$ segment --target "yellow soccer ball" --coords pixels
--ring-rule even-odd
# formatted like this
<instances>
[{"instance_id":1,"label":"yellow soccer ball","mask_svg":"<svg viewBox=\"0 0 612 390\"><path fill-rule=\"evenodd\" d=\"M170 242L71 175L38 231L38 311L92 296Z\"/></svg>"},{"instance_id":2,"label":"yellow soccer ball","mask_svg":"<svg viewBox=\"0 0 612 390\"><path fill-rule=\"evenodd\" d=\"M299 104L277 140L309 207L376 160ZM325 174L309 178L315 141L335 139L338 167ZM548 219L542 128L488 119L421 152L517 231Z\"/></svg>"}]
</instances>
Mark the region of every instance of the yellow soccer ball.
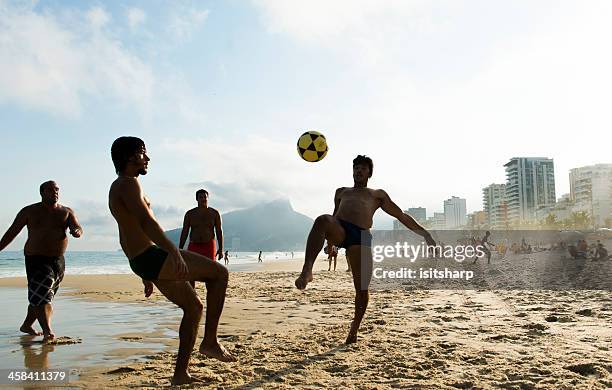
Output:
<instances>
[{"instance_id":1,"label":"yellow soccer ball","mask_svg":"<svg viewBox=\"0 0 612 390\"><path fill-rule=\"evenodd\" d=\"M324 135L316 131L307 131L300 136L297 143L297 151L301 158L309 162L317 162L323 159L326 155L328 151L328 146Z\"/></svg>"}]
</instances>

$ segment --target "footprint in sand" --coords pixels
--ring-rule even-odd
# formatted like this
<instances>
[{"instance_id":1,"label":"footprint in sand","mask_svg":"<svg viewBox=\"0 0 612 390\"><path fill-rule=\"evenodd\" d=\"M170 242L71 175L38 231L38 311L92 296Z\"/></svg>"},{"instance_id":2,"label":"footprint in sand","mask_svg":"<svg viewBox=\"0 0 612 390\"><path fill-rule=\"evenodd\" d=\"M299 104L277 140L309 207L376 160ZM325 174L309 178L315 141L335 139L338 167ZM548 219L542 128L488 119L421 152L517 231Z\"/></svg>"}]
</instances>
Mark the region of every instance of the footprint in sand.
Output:
<instances>
[{"instance_id":1,"label":"footprint in sand","mask_svg":"<svg viewBox=\"0 0 612 390\"><path fill-rule=\"evenodd\" d=\"M590 362L585 363L581 363L572 365L565 366L564 369L571 371L578 374L582 376L589 376L602 377L605 375L605 371L597 364Z\"/></svg>"},{"instance_id":2,"label":"footprint in sand","mask_svg":"<svg viewBox=\"0 0 612 390\"><path fill-rule=\"evenodd\" d=\"M119 374L128 373L136 371L136 369L131 367L122 367L106 372L106 374Z\"/></svg>"},{"instance_id":3,"label":"footprint in sand","mask_svg":"<svg viewBox=\"0 0 612 390\"><path fill-rule=\"evenodd\" d=\"M533 330L542 332L548 329L549 327L543 324L540 324L534 323L532 324L528 324L523 326L523 328L530 330Z\"/></svg>"},{"instance_id":4,"label":"footprint in sand","mask_svg":"<svg viewBox=\"0 0 612 390\"><path fill-rule=\"evenodd\" d=\"M577 321L573 318L574 317L561 315L554 313L544 318L548 322L555 322L566 323L571 322L575 322Z\"/></svg>"},{"instance_id":5,"label":"footprint in sand","mask_svg":"<svg viewBox=\"0 0 612 390\"><path fill-rule=\"evenodd\" d=\"M592 310L587 308L588 309L585 309L577 311L576 312L577 315L586 316L591 316L593 315L593 311Z\"/></svg>"}]
</instances>

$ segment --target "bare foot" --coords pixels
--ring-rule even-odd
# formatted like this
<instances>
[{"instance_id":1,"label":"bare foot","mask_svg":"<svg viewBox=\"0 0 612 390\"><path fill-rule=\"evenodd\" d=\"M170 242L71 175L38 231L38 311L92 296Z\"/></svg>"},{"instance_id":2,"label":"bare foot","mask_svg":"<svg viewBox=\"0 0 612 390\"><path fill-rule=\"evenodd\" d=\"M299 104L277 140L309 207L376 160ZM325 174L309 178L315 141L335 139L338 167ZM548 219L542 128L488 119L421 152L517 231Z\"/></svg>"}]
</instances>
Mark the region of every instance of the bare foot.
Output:
<instances>
[{"instance_id":1,"label":"bare foot","mask_svg":"<svg viewBox=\"0 0 612 390\"><path fill-rule=\"evenodd\" d=\"M203 381L199 379L190 375L190 374L186 372L184 373L175 373L171 381L171 385L181 385L188 384L196 382L201 382Z\"/></svg>"},{"instance_id":2,"label":"bare foot","mask_svg":"<svg viewBox=\"0 0 612 390\"><path fill-rule=\"evenodd\" d=\"M225 362L234 362L238 359L235 357L221 345L217 341L215 345L209 346L205 345L203 341L199 348L199 352L204 355Z\"/></svg>"},{"instance_id":3,"label":"bare foot","mask_svg":"<svg viewBox=\"0 0 612 390\"><path fill-rule=\"evenodd\" d=\"M357 341L358 329L358 325L356 328L353 324L353 322L352 321L350 330L346 340L345 339L345 344L349 344L356 343Z\"/></svg>"},{"instance_id":4,"label":"bare foot","mask_svg":"<svg viewBox=\"0 0 612 390\"><path fill-rule=\"evenodd\" d=\"M295 284L295 285L298 289L303 290L306 288L307 284L313 280L313 276L311 271L302 271L301 275L296 279Z\"/></svg>"},{"instance_id":5,"label":"bare foot","mask_svg":"<svg viewBox=\"0 0 612 390\"><path fill-rule=\"evenodd\" d=\"M55 339L55 334L51 333L47 334L45 334L43 338L43 344L45 344L52 343Z\"/></svg>"},{"instance_id":6,"label":"bare foot","mask_svg":"<svg viewBox=\"0 0 612 390\"><path fill-rule=\"evenodd\" d=\"M43 334L42 333L37 331L31 326L22 325L20 328L20 331L27 334L35 336L39 336Z\"/></svg>"}]
</instances>

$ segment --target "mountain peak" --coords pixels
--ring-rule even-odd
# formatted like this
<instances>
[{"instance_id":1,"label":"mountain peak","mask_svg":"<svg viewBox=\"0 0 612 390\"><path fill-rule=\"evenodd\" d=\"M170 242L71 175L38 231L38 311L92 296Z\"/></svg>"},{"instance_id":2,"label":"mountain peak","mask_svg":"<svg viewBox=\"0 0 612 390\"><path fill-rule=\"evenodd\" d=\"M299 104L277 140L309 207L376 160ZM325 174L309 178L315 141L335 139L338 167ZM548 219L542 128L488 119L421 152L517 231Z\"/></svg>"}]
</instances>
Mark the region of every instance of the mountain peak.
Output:
<instances>
[{"instance_id":1,"label":"mountain peak","mask_svg":"<svg viewBox=\"0 0 612 390\"><path fill-rule=\"evenodd\" d=\"M312 219L293 210L290 200L286 198L278 198L265 203L261 203L246 209L232 211L222 215L222 224L225 247L233 251L255 251L262 250L266 251L281 250L299 250L303 247L312 223ZM181 228L166 232L174 242L178 241L181 232Z\"/></svg>"},{"instance_id":2,"label":"mountain peak","mask_svg":"<svg viewBox=\"0 0 612 390\"><path fill-rule=\"evenodd\" d=\"M259 208L268 209L272 208L275 209L293 211L293 209L290 200L287 198L280 198L267 202L258 204L252 208Z\"/></svg>"}]
</instances>

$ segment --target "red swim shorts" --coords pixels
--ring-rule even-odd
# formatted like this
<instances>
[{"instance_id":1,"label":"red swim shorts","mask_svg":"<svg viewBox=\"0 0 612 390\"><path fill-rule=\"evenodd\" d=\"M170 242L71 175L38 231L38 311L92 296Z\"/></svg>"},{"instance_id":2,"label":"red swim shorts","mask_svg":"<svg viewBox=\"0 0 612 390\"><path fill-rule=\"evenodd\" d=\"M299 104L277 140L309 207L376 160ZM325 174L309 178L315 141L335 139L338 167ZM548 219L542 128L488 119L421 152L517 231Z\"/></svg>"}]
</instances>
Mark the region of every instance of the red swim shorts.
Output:
<instances>
[{"instance_id":1,"label":"red swim shorts","mask_svg":"<svg viewBox=\"0 0 612 390\"><path fill-rule=\"evenodd\" d=\"M188 251L194 252L202 255L214 261L216 260L216 240L212 238L209 242L205 243L198 243L190 242L188 247Z\"/></svg>"}]
</instances>

